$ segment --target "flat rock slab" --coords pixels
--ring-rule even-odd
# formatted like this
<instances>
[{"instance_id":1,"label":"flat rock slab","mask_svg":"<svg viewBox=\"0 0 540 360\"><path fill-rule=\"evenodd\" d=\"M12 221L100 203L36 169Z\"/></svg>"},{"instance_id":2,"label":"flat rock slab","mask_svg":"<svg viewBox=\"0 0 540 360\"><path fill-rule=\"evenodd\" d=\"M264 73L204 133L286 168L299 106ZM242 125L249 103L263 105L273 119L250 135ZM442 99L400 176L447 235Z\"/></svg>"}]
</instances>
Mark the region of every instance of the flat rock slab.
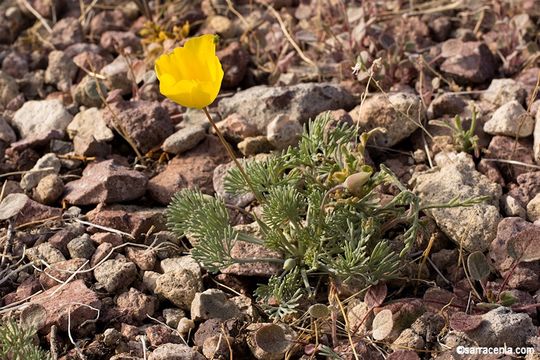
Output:
<instances>
[{"instance_id":1,"label":"flat rock slab","mask_svg":"<svg viewBox=\"0 0 540 360\"><path fill-rule=\"evenodd\" d=\"M143 196L146 190L147 178L144 174L126 167L118 165L112 159L88 165L84 171L81 179L70 182L65 186L66 192L65 201L70 204L77 205L90 205L102 203L113 203L134 200Z\"/></svg>"},{"instance_id":2,"label":"flat rock slab","mask_svg":"<svg viewBox=\"0 0 540 360\"><path fill-rule=\"evenodd\" d=\"M472 197L487 196L489 200L467 207L430 209L426 212L433 218L444 233L453 241L468 251L485 251L489 246L491 241L495 238L500 217L498 206L502 191L500 185L492 182L486 177L475 170L472 160L462 153L452 159L448 159L448 163L441 167L417 175L415 179L415 190L423 204L444 204L457 197L462 201Z\"/></svg>"},{"instance_id":3,"label":"flat rock slab","mask_svg":"<svg viewBox=\"0 0 540 360\"><path fill-rule=\"evenodd\" d=\"M348 110L357 104L355 98L343 88L329 83L306 83L283 87L257 86L238 92L233 97L221 99L218 108L223 118L234 113L242 116L255 126L259 132L265 133L267 125L279 114L287 114L290 118L303 124L311 118L315 118L320 113L327 110L344 109Z\"/></svg>"},{"instance_id":4,"label":"flat rock slab","mask_svg":"<svg viewBox=\"0 0 540 360\"><path fill-rule=\"evenodd\" d=\"M64 107L60 100L55 99L53 100L31 101L26 102L14 115L12 123L14 127L18 130L22 138L30 136L34 136L54 130L63 132L71 121L73 117Z\"/></svg>"},{"instance_id":5,"label":"flat rock slab","mask_svg":"<svg viewBox=\"0 0 540 360\"><path fill-rule=\"evenodd\" d=\"M101 308L102 304L95 292L86 287L83 280L76 280L66 285L58 285L33 298L31 304L37 304L43 306L47 314L46 321L41 330L45 332L49 332L51 325L57 325L60 330L64 331L68 331L68 315L70 318L71 324L71 330L75 329L87 321L96 319L98 312Z\"/></svg>"}]
</instances>

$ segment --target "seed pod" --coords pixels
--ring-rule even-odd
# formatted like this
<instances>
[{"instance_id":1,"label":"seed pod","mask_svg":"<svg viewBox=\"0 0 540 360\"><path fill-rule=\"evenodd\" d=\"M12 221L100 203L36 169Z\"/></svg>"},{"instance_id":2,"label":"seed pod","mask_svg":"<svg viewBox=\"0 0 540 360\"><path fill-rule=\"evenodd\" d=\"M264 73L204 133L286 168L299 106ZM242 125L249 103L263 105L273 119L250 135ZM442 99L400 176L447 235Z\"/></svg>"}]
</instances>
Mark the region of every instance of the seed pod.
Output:
<instances>
[{"instance_id":1,"label":"seed pod","mask_svg":"<svg viewBox=\"0 0 540 360\"><path fill-rule=\"evenodd\" d=\"M287 258L289 259L286 259L283 265L283 270L287 270L288 271L293 270L296 265L296 259L292 258Z\"/></svg>"},{"instance_id":2,"label":"seed pod","mask_svg":"<svg viewBox=\"0 0 540 360\"><path fill-rule=\"evenodd\" d=\"M309 315L315 319L317 319L325 317L329 315L330 313L329 307L323 304L315 304L311 306L310 306L308 310Z\"/></svg>"},{"instance_id":3,"label":"seed pod","mask_svg":"<svg viewBox=\"0 0 540 360\"><path fill-rule=\"evenodd\" d=\"M353 195L360 195L363 186L369 179L371 175L371 173L367 172L358 172L347 177L347 178L344 183L345 188L350 191Z\"/></svg>"}]
</instances>

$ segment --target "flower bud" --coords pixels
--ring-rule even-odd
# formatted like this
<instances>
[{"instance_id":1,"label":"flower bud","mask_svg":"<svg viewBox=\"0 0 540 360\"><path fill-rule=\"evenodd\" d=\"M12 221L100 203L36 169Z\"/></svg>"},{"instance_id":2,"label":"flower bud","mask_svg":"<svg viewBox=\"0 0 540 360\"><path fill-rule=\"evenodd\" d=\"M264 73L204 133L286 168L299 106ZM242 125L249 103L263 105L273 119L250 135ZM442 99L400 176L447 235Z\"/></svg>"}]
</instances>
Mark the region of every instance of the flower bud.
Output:
<instances>
[{"instance_id":1,"label":"flower bud","mask_svg":"<svg viewBox=\"0 0 540 360\"><path fill-rule=\"evenodd\" d=\"M360 195L363 186L369 179L371 175L371 173L362 171L348 176L344 183L345 188L350 191L353 195Z\"/></svg>"},{"instance_id":2,"label":"flower bud","mask_svg":"<svg viewBox=\"0 0 540 360\"><path fill-rule=\"evenodd\" d=\"M288 258L290 259L286 259L283 265L283 270L289 271L293 269L296 265L296 259L292 258Z\"/></svg>"}]
</instances>

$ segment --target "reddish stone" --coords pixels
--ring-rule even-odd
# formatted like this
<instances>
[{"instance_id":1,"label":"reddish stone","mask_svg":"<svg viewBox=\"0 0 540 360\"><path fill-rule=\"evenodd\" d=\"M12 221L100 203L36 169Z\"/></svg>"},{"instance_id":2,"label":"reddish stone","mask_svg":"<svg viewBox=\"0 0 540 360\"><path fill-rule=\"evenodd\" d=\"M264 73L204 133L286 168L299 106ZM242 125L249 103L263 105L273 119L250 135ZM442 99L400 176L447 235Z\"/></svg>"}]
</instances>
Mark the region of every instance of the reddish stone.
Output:
<instances>
[{"instance_id":1,"label":"reddish stone","mask_svg":"<svg viewBox=\"0 0 540 360\"><path fill-rule=\"evenodd\" d=\"M178 333L172 329L166 326L162 325L154 325L146 328L146 335L151 346L158 346L164 344L170 343L174 343L178 344L183 343L182 339Z\"/></svg>"},{"instance_id":2,"label":"reddish stone","mask_svg":"<svg viewBox=\"0 0 540 360\"><path fill-rule=\"evenodd\" d=\"M46 321L42 329L43 332L49 332L51 325L57 325L61 331L68 331L68 313L71 323L71 330L75 330L85 322L90 321L96 318L99 312L94 309L100 310L102 305L96 293L86 287L83 280L76 280L65 285L61 284L49 289L33 298L30 304L38 304L44 307L47 314Z\"/></svg>"},{"instance_id":3,"label":"reddish stone","mask_svg":"<svg viewBox=\"0 0 540 360\"><path fill-rule=\"evenodd\" d=\"M166 221L164 213L164 209L150 209L129 205L114 205L106 207L98 207L87 214L89 221L95 224L119 230L130 234L136 238L145 233L153 226L155 231L166 230Z\"/></svg>"},{"instance_id":4,"label":"reddish stone","mask_svg":"<svg viewBox=\"0 0 540 360\"><path fill-rule=\"evenodd\" d=\"M211 136L206 136L208 137L195 148L172 159L164 170L149 181L148 186L148 195L158 202L164 205L169 204L172 197L175 193L185 188L198 188L203 192L209 194L213 194L213 171L216 166L227 161L228 157L217 137Z\"/></svg>"}]
</instances>

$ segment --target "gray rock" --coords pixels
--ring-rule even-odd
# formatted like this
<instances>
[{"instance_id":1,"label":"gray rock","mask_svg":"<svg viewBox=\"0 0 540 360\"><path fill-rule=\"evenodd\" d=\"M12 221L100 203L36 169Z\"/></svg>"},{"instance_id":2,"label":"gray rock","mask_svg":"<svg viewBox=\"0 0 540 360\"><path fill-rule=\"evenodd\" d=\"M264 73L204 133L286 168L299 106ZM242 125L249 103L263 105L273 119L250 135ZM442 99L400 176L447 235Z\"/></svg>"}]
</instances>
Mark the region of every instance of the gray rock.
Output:
<instances>
[{"instance_id":1,"label":"gray rock","mask_svg":"<svg viewBox=\"0 0 540 360\"><path fill-rule=\"evenodd\" d=\"M149 356L148 360L205 360L206 358L195 350L184 344L178 344L169 343L158 346Z\"/></svg>"},{"instance_id":2,"label":"gray rock","mask_svg":"<svg viewBox=\"0 0 540 360\"><path fill-rule=\"evenodd\" d=\"M27 191L32 189L37 186L40 181L47 176L53 174L57 175L59 172L61 167L61 163L54 153L49 153L40 158L29 172L25 173L21 179L20 185L22 189Z\"/></svg>"},{"instance_id":3,"label":"gray rock","mask_svg":"<svg viewBox=\"0 0 540 360\"><path fill-rule=\"evenodd\" d=\"M501 198L501 207L503 211L506 216L526 218L527 214L526 210L522 207L518 200L512 196L505 193Z\"/></svg>"},{"instance_id":4,"label":"gray rock","mask_svg":"<svg viewBox=\"0 0 540 360\"><path fill-rule=\"evenodd\" d=\"M202 277L202 272L201 267L197 261L193 259L191 255L186 255L179 257L174 257L163 259L160 264L161 270L165 273L176 271L186 270L190 271L198 278Z\"/></svg>"},{"instance_id":5,"label":"gray rock","mask_svg":"<svg viewBox=\"0 0 540 360\"><path fill-rule=\"evenodd\" d=\"M272 151L273 147L266 136L257 136L253 137L248 137L238 143L237 147L243 155L248 156L254 155L262 153L268 153Z\"/></svg>"},{"instance_id":6,"label":"gray rock","mask_svg":"<svg viewBox=\"0 0 540 360\"><path fill-rule=\"evenodd\" d=\"M201 293L196 294L191 304L191 316L194 321L207 320L213 318L217 318L225 320L238 317L241 313L235 303L228 299L226 294L222 291L217 289L209 289Z\"/></svg>"},{"instance_id":7,"label":"gray rock","mask_svg":"<svg viewBox=\"0 0 540 360\"><path fill-rule=\"evenodd\" d=\"M82 178L78 180L72 181L66 184L66 192L65 201L74 205L89 205L101 203L112 203L133 200L143 196L146 190L147 178L144 174L126 167L118 165L112 159L91 164L84 169Z\"/></svg>"},{"instance_id":8,"label":"gray rock","mask_svg":"<svg viewBox=\"0 0 540 360\"><path fill-rule=\"evenodd\" d=\"M481 99L489 102L497 106L501 106L511 101L518 101L521 105L525 104L527 93L526 89L518 82L509 78L503 79L493 79L489 87L485 90L481 96Z\"/></svg>"},{"instance_id":9,"label":"gray rock","mask_svg":"<svg viewBox=\"0 0 540 360\"><path fill-rule=\"evenodd\" d=\"M102 115L102 112L97 108L90 108L77 113L67 128L67 132L70 138L73 139L75 153L84 156L99 156L108 153L110 146L106 143L114 139L114 134L111 129L109 129Z\"/></svg>"},{"instance_id":10,"label":"gray rock","mask_svg":"<svg viewBox=\"0 0 540 360\"><path fill-rule=\"evenodd\" d=\"M177 270L165 273L161 275L157 278L155 292L160 295L161 295L183 310L189 310L196 293L202 289L202 279L196 276L192 271L185 269L181 270Z\"/></svg>"},{"instance_id":11,"label":"gray rock","mask_svg":"<svg viewBox=\"0 0 540 360\"><path fill-rule=\"evenodd\" d=\"M54 130L63 132L71 121L73 117L65 108L60 100L54 99L53 100L27 101L14 115L12 124L19 132L22 138L45 133Z\"/></svg>"},{"instance_id":12,"label":"gray rock","mask_svg":"<svg viewBox=\"0 0 540 360\"><path fill-rule=\"evenodd\" d=\"M537 330L530 317L527 313L515 313L509 308L503 307L499 307L482 315L483 321L477 329L466 333L467 337L476 342L477 346L488 347L497 347L503 344L512 348L526 346L528 338L537 335Z\"/></svg>"},{"instance_id":13,"label":"gray rock","mask_svg":"<svg viewBox=\"0 0 540 360\"><path fill-rule=\"evenodd\" d=\"M108 94L107 89L103 81L87 74L79 83L74 90L73 94L73 98L76 103L88 107L99 107L103 104L103 100L107 98Z\"/></svg>"},{"instance_id":14,"label":"gray rock","mask_svg":"<svg viewBox=\"0 0 540 360\"><path fill-rule=\"evenodd\" d=\"M155 293L155 292L157 281L160 275L159 273L152 271L144 271L142 281L144 285L147 289L153 293Z\"/></svg>"},{"instance_id":15,"label":"gray rock","mask_svg":"<svg viewBox=\"0 0 540 360\"><path fill-rule=\"evenodd\" d=\"M463 207L432 209L427 212L436 222L443 232L453 241L468 251L485 251L495 237L500 216L498 208L499 200L502 193L500 185L493 183L486 177L475 170L474 162L469 158L467 154L461 153L444 166L418 174L412 181L416 184L414 189L424 204L444 204L457 196L462 200L479 196L487 196L488 200L469 207Z\"/></svg>"},{"instance_id":16,"label":"gray rock","mask_svg":"<svg viewBox=\"0 0 540 360\"><path fill-rule=\"evenodd\" d=\"M110 63L102 68L100 72L101 75L105 76L105 84L109 90L118 89L122 90L122 94L127 94L131 93L133 81L132 80L127 60L124 56L120 55Z\"/></svg>"},{"instance_id":17,"label":"gray rock","mask_svg":"<svg viewBox=\"0 0 540 360\"><path fill-rule=\"evenodd\" d=\"M183 113L182 122L178 123L178 128L181 129L191 127L202 127L206 129L206 130L210 129L211 125L204 112L197 109L188 108L184 114ZM210 112L210 117L211 115L213 121L217 124L219 124L221 119L218 114Z\"/></svg>"},{"instance_id":18,"label":"gray rock","mask_svg":"<svg viewBox=\"0 0 540 360\"><path fill-rule=\"evenodd\" d=\"M527 137L531 135L535 126L534 120L530 115L517 100L512 100L499 107L492 115L491 119L484 124L484 131L489 134L494 135L504 135L512 137Z\"/></svg>"},{"instance_id":19,"label":"gray rock","mask_svg":"<svg viewBox=\"0 0 540 360\"><path fill-rule=\"evenodd\" d=\"M169 308L163 310L163 316L167 325L173 328L177 328L179 323L181 319L185 317L185 313L183 310L175 308Z\"/></svg>"},{"instance_id":20,"label":"gray rock","mask_svg":"<svg viewBox=\"0 0 540 360\"><path fill-rule=\"evenodd\" d=\"M16 135L14 131L4 118L4 117L0 116L0 141L9 144L16 141Z\"/></svg>"},{"instance_id":21,"label":"gray rock","mask_svg":"<svg viewBox=\"0 0 540 360\"><path fill-rule=\"evenodd\" d=\"M267 130L266 132L268 140L272 146L278 150L283 150L289 148L287 147L297 145L299 139L302 133L303 128L297 120L291 119L288 115L280 114L275 117L267 126Z\"/></svg>"},{"instance_id":22,"label":"gray rock","mask_svg":"<svg viewBox=\"0 0 540 360\"><path fill-rule=\"evenodd\" d=\"M66 260L64 256L61 251L57 249L48 243L43 243L28 249L27 249L25 253L29 260L34 262L43 259L47 264L51 265L56 263L61 262Z\"/></svg>"},{"instance_id":23,"label":"gray rock","mask_svg":"<svg viewBox=\"0 0 540 360\"><path fill-rule=\"evenodd\" d=\"M529 201L527 205L527 211L526 211L528 220L533 221L533 222L539 219L540 219L540 194L537 194L534 198Z\"/></svg>"},{"instance_id":24,"label":"gray rock","mask_svg":"<svg viewBox=\"0 0 540 360\"><path fill-rule=\"evenodd\" d=\"M56 174L50 174L41 179L37 185L33 190L32 195L33 199L43 204L51 204L57 201L63 193L64 189L64 184L61 178Z\"/></svg>"},{"instance_id":25,"label":"gray rock","mask_svg":"<svg viewBox=\"0 0 540 360\"><path fill-rule=\"evenodd\" d=\"M119 260L107 260L97 267L94 271L94 277L107 292L113 293L119 290L127 287L134 281L137 276L137 270L136 265L130 262Z\"/></svg>"},{"instance_id":26,"label":"gray rock","mask_svg":"<svg viewBox=\"0 0 540 360\"><path fill-rule=\"evenodd\" d=\"M217 166L214 170L213 177L213 186L215 191L226 203L241 207L244 207L255 199L254 195L250 193L241 195L234 195L231 193L226 191L225 186L225 179L230 169L236 168L236 164L232 161L225 164L221 164ZM244 164L251 159L242 161Z\"/></svg>"},{"instance_id":27,"label":"gray rock","mask_svg":"<svg viewBox=\"0 0 540 360\"><path fill-rule=\"evenodd\" d=\"M91 258L94 253L96 249L93 243L88 234L84 234L80 236L73 239L67 244L67 248L70 255L72 259L77 258L91 259Z\"/></svg>"},{"instance_id":28,"label":"gray rock","mask_svg":"<svg viewBox=\"0 0 540 360\"><path fill-rule=\"evenodd\" d=\"M109 328L104 331L103 336L103 343L109 347L112 347L118 345L122 337L122 334L117 330L113 328Z\"/></svg>"},{"instance_id":29,"label":"gray rock","mask_svg":"<svg viewBox=\"0 0 540 360\"><path fill-rule=\"evenodd\" d=\"M174 154L179 154L189 150L195 147L199 143L206 137L206 131L204 127L198 127L194 126L180 129L165 139L162 145L163 151Z\"/></svg>"},{"instance_id":30,"label":"gray rock","mask_svg":"<svg viewBox=\"0 0 540 360\"><path fill-rule=\"evenodd\" d=\"M376 95L368 99L362 104L351 110L349 114L362 131L368 131L378 127L385 129L385 133L377 133L372 136L373 141L380 146L391 147L409 136L415 131L426 116L426 112L418 96L410 93L395 93L388 96L381 94Z\"/></svg>"},{"instance_id":31,"label":"gray rock","mask_svg":"<svg viewBox=\"0 0 540 360\"><path fill-rule=\"evenodd\" d=\"M19 88L15 79L11 76L4 72L0 71L0 106L6 107L8 103L19 95Z\"/></svg>"},{"instance_id":32,"label":"gray rock","mask_svg":"<svg viewBox=\"0 0 540 360\"><path fill-rule=\"evenodd\" d=\"M232 97L222 99L218 106L219 111L223 118L233 113L242 116L255 126L260 133L265 133L267 125L278 115L285 113L293 120L303 123L326 110L341 109L350 109L355 103L354 97L341 87L327 83L304 83L287 87L271 87L263 85L254 87L238 92Z\"/></svg>"},{"instance_id":33,"label":"gray rock","mask_svg":"<svg viewBox=\"0 0 540 360\"><path fill-rule=\"evenodd\" d=\"M70 57L69 57L62 51L55 50L50 52L48 58L48 66L45 72L45 83L56 85L59 90L67 92L70 88L77 72L77 67Z\"/></svg>"}]
</instances>

